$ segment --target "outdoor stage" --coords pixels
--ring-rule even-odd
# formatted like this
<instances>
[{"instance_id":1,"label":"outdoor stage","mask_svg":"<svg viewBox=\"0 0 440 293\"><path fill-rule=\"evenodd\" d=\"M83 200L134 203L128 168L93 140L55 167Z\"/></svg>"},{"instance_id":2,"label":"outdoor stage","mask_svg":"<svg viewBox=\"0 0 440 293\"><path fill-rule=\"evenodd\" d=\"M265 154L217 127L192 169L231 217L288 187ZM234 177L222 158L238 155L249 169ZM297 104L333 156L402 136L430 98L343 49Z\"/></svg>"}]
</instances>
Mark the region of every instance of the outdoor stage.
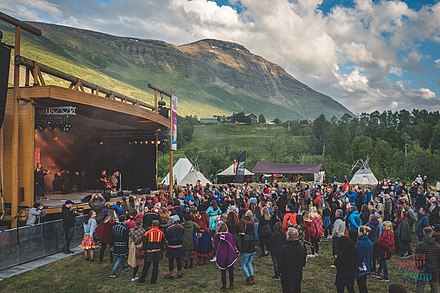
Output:
<instances>
[{"instance_id":1,"label":"outdoor stage","mask_svg":"<svg viewBox=\"0 0 440 293\"><path fill-rule=\"evenodd\" d=\"M168 109L162 104L158 107L157 95L153 106L106 89L20 56L15 62L26 68L25 84L18 88L20 100L16 105L14 99L15 92L11 88L8 92L5 119L0 132L0 162L4 200L4 220L11 220L17 215L26 216L19 211L29 208L34 204L38 188L35 184L35 170L37 163L41 163L47 174L44 178L44 192L50 198L41 202L49 208L49 213L58 213L65 200L70 199L79 204L81 197L91 194L87 190L102 190L101 170L106 170L108 181L115 170L121 172L122 189L127 190L145 189L154 191L157 187L157 152L168 146L169 129ZM69 88L51 85L46 85L43 74L32 75L36 70L71 82ZM62 183L64 194L57 194L52 191L61 191L55 175L67 174ZM14 123L13 111L18 111L18 125ZM18 133L18 142L10 138ZM30 86L30 77L35 78ZM114 203L118 199L111 199L110 203Z\"/></svg>"},{"instance_id":2,"label":"outdoor stage","mask_svg":"<svg viewBox=\"0 0 440 293\"><path fill-rule=\"evenodd\" d=\"M54 193L50 193L46 194L47 199L37 200L47 208L47 214L55 214L60 212L61 208L66 200L72 200L74 203L73 207L88 210L89 206L87 202L82 202L83 199L90 195L92 195L101 192L94 190L79 192L73 192L68 194ZM128 190L122 191L116 191L111 194L109 201L106 202L106 204L112 205L118 201L122 201L122 196L117 196L122 193L126 196L132 195L132 192Z\"/></svg>"}]
</instances>

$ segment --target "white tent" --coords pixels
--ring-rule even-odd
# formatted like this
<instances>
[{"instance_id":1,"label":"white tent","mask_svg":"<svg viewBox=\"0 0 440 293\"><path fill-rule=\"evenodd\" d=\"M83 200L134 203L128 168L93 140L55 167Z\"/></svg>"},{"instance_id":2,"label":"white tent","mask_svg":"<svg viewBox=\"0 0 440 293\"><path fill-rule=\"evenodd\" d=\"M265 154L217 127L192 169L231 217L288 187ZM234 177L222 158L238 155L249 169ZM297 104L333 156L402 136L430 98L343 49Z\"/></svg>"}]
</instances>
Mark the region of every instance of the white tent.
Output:
<instances>
[{"instance_id":1,"label":"white tent","mask_svg":"<svg viewBox=\"0 0 440 293\"><path fill-rule=\"evenodd\" d=\"M189 172L188 172L184 178L179 182L178 181L178 185L182 185L191 184L195 185L196 184L199 179L200 181L200 183L204 186L208 183L212 183L207 179L206 179L204 175L198 171L194 170L193 170Z\"/></svg>"},{"instance_id":2,"label":"white tent","mask_svg":"<svg viewBox=\"0 0 440 293\"><path fill-rule=\"evenodd\" d=\"M182 156L173 167L173 172L174 182L177 182L178 185L196 184L198 179L204 185L210 181L205 178L203 174L196 170L188 158ZM161 183L169 185L169 172Z\"/></svg>"},{"instance_id":3,"label":"white tent","mask_svg":"<svg viewBox=\"0 0 440 293\"><path fill-rule=\"evenodd\" d=\"M234 171L234 164L231 164L230 166L221 172L216 175L218 176L235 176ZM250 170L245 169L245 176L251 176L255 174L249 171Z\"/></svg>"},{"instance_id":4,"label":"white tent","mask_svg":"<svg viewBox=\"0 0 440 293\"><path fill-rule=\"evenodd\" d=\"M360 160L362 164L361 168L354 174L352 180L351 178L350 184L356 184L371 185L375 185L379 184L377 179L371 170L368 165L368 157L365 162L361 160Z\"/></svg>"},{"instance_id":5,"label":"white tent","mask_svg":"<svg viewBox=\"0 0 440 293\"><path fill-rule=\"evenodd\" d=\"M181 157L175 164L173 168L173 172L174 182L175 182L179 183L189 172L195 169L191 162L190 162L188 158L184 157ZM161 183L168 185L169 185L169 173L168 173Z\"/></svg>"}]
</instances>

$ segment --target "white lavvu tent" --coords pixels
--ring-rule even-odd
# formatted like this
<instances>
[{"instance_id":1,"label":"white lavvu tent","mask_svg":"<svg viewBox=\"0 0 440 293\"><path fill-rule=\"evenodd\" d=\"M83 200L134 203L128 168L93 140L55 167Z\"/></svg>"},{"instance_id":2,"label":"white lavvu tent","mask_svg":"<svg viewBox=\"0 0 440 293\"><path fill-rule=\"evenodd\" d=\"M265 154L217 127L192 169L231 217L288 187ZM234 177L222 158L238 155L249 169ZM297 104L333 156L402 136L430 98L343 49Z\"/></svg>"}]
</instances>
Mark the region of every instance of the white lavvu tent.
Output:
<instances>
[{"instance_id":1,"label":"white lavvu tent","mask_svg":"<svg viewBox=\"0 0 440 293\"><path fill-rule=\"evenodd\" d=\"M177 182L178 185L196 184L198 179L204 185L210 181L205 178L203 174L196 170L196 169L187 157L181 157L173 167L173 172L174 182ZM169 185L169 172L161 183L164 184Z\"/></svg>"},{"instance_id":2,"label":"white lavvu tent","mask_svg":"<svg viewBox=\"0 0 440 293\"><path fill-rule=\"evenodd\" d=\"M350 184L358 184L371 185L375 185L379 184L377 179L371 170L368 165L368 160L369 160L368 156L366 161L364 161L360 160L361 164L362 164L360 169L354 174L352 180L351 178Z\"/></svg>"},{"instance_id":3,"label":"white lavvu tent","mask_svg":"<svg viewBox=\"0 0 440 293\"><path fill-rule=\"evenodd\" d=\"M221 172L216 175L218 176L235 176L236 174L234 172L234 164L231 164L230 166ZM249 171L250 170L245 169L245 176L251 176L255 174Z\"/></svg>"},{"instance_id":4,"label":"white lavvu tent","mask_svg":"<svg viewBox=\"0 0 440 293\"><path fill-rule=\"evenodd\" d=\"M212 183L207 179L206 179L204 175L198 171L194 170L193 170L189 172L188 172L184 178L179 182L178 181L178 185L182 185L191 184L195 185L196 184L199 179L200 181L200 183L204 186L208 183Z\"/></svg>"},{"instance_id":5,"label":"white lavvu tent","mask_svg":"<svg viewBox=\"0 0 440 293\"><path fill-rule=\"evenodd\" d=\"M184 157L181 157L175 164L173 168L173 172L174 182L178 182L179 183L190 171L195 169L191 162L190 162L188 158ZM169 176L170 174L168 173L161 183L168 185L169 185Z\"/></svg>"}]
</instances>

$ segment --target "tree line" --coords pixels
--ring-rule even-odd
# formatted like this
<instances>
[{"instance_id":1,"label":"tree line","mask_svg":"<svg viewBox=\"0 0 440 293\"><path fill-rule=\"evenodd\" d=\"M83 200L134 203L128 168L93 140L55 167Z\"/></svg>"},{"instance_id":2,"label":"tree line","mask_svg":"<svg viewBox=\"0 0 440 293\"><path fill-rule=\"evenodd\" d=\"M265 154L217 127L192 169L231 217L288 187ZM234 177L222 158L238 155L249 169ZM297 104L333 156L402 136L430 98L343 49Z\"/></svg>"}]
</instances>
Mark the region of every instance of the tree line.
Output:
<instances>
[{"instance_id":1,"label":"tree line","mask_svg":"<svg viewBox=\"0 0 440 293\"><path fill-rule=\"evenodd\" d=\"M369 165L378 180L386 179L410 180L419 174L428 176L430 182L436 181L440 175L440 112L429 112L425 110L413 110L389 111L366 113L354 116L346 114L340 118L333 117L328 119L322 114L314 120L312 125L296 123L284 127L279 124L271 138L263 141L252 141L252 148L247 148L247 168L251 169L256 161L279 162L298 164L303 164L324 162L329 177L336 175L339 179L345 174L350 176L359 168L354 166L356 160L370 158ZM198 157L199 168L207 175L215 174L221 169L228 166L243 150L243 146L231 139L216 145L207 143L198 147L186 147L192 140L194 132L194 126L198 124L198 118L190 116L178 118L178 135L179 147L187 157L192 158ZM159 173L166 173L167 168L166 159L162 158L163 163ZM242 125L244 137L248 127L259 127L255 126Z\"/></svg>"}]
</instances>

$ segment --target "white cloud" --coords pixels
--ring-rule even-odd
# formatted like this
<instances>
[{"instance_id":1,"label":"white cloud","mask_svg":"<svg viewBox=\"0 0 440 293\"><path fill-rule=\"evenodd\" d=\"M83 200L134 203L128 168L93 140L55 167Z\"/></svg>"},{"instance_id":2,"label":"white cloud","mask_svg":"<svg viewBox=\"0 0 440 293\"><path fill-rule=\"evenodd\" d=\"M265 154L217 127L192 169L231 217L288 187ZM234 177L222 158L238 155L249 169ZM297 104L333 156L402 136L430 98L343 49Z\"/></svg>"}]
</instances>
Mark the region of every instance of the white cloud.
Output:
<instances>
[{"instance_id":1,"label":"white cloud","mask_svg":"<svg viewBox=\"0 0 440 293\"><path fill-rule=\"evenodd\" d=\"M422 107L433 108L436 94L426 86L413 88L404 80L395 84L390 83L389 73L402 78L408 73L422 71L421 62L429 57L421 53L419 40L440 41L440 3L414 11L401 1L388 1L356 0L353 8L335 6L327 16L317 9L322 0L270 0L241 0L242 14L228 6L220 6L213 1L203 0L182 0L136 1L114 0L105 5L86 0L1 0L0 9L21 18L46 21L106 32L111 34L164 40L176 44L182 44L205 38L215 38L237 42L247 47L250 51L282 66L297 79L316 89L329 95L354 111L363 111L377 107L382 108ZM399 56L402 50L409 53L403 58ZM434 63L439 66L439 58Z\"/></svg>"},{"instance_id":2,"label":"white cloud","mask_svg":"<svg viewBox=\"0 0 440 293\"><path fill-rule=\"evenodd\" d=\"M427 100L432 100L439 99L436 97L436 93L431 90L427 88L420 88L418 91L421 97Z\"/></svg>"}]
</instances>

